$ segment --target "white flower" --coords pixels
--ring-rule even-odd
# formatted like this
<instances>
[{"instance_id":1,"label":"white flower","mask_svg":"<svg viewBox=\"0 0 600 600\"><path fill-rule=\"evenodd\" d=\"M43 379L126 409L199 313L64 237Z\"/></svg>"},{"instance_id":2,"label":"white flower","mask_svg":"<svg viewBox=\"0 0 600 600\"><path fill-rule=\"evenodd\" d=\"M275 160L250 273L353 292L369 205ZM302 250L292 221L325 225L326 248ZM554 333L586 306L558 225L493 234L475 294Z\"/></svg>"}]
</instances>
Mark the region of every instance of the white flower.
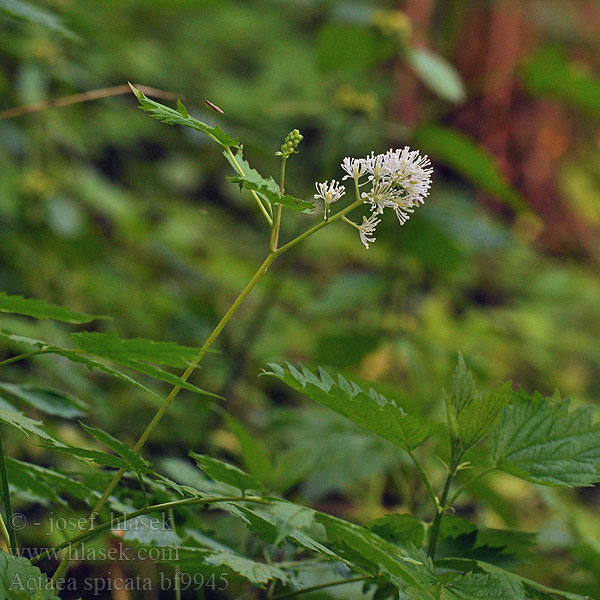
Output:
<instances>
[{"instance_id":1,"label":"white flower","mask_svg":"<svg viewBox=\"0 0 600 600\"><path fill-rule=\"evenodd\" d=\"M324 214L324 218L326 218L329 211L329 206L341 198L345 193L345 187L335 180L331 180L331 184L327 181L315 184L318 193L314 195L314 199L322 199L325 205Z\"/></svg>"},{"instance_id":2,"label":"white flower","mask_svg":"<svg viewBox=\"0 0 600 600\"><path fill-rule=\"evenodd\" d=\"M372 214L382 214L385 208L391 208L395 212L400 224L404 224L409 218L415 207L423 203L425 198L429 193L432 171L431 164L427 156L421 156L417 150L411 151L408 145L402 149L390 149L385 153L377 155L372 154L365 159L366 169L370 174L369 178L372 182L371 191L360 194L365 202L371 205Z\"/></svg>"},{"instance_id":3,"label":"white flower","mask_svg":"<svg viewBox=\"0 0 600 600\"><path fill-rule=\"evenodd\" d=\"M392 194L396 197L400 197L404 199L409 199L411 203L415 205L422 204L429 191L431 184L431 175L433 171L431 164L427 156L420 156L418 150L411 151L406 145L403 149L391 149L386 152L378 155L371 154L364 159L365 167L374 186L378 184L391 184L397 193Z\"/></svg>"},{"instance_id":4,"label":"white flower","mask_svg":"<svg viewBox=\"0 0 600 600\"><path fill-rule=\"evenodd\" d=\"M371 211L375 214L382 214L385 208L389 206L393 199L398 195L398 191L391 183L380 180L373 180L372 189L368 192L363 192L361 195L365 203L369 203L371 206Z\"/></svg>"},{"instance_id":5,"label":"white flower","mask_svg":"<svg viewBox=\"0 0 600 600\"><path fill-rule=\"evenodd\" d=\"M424 198L428 196L431 183L431 175L433 171L430 161L427 155L421 157L417 150L411 151L409 147L405 146L402 150L388 151L386 163L387 169L387 177L394 186L401 188L406 192L405 197L411 200L413 204L418 205L424 203Z\"/></svg>"},{"instance_id":6,"label":"white flower","mask_svg":"<svg viewBox=\"0 0 600 600\"><path fill-rule=\"evenodd\" d=\"M352 178L357 181L368 172L367 169L367 164L365 159L360 159L345 157L341 165L342 169L346 171L347 175L345 175L341 180L345 180L349 178Z\"/></svg>"},{"instance_id":7,"label":"white flower","mask_svg":"<svg viewBox=\"0 0 600 600\"><path fill-rule=\"evenodd\" d=\"M376 156L374 152L362 159L344 157L341 166L346 173L341 180L354 179L360 198L364 203L370 205L370 217L364 216L361 226L346 218L344 214L340 215L346 222L358 229L361 241L367 249L375 240L375 230L381 220L379 216L388 208L394 211L401 225L408 221L415 208L424 203L425 198L429 195L433 170L429 159L426 155L421 156L418 150L412 150L407 146L401 149L391 149ZM332 182L316 183L318 193L314 196L323 200L325 204L325 219L327 219L330 204L338 200L345 192L345 187L333 180ZM359 192L358 187L370 186L368 191ZM368 174L368 179L359 185L360 178Z\"/></svg>"},{"instance_id":8,"label":"white flower","mask_svg":"<svg viewBox=\"0 0 600 600\"><path fill-rule=\"evenodd\" d=\"M370 173L369 179L378 182L387 174L388 167L387 160L387 154L380 154L375 156L373 152L364 159L367 172Z\"/></svg>"},{"instance_id":9,"label":"white flower","mask_svg":"<svg viewBox=\"0 0 600 600\"><path fill-rule=\"evenodd\" d=\"M369 243L372 243L376 241L374 234L377 226L381 220L377 218L377 214L374 213L367 219L364 215L362 224L358 226L360 239L367 249L369 249Z\"/></svg>"},{"instance_id":10,"label":"white flower","mask_svg":"<svg viewBox=\"0 0 600 600\"><path fill-rule=\"evenodd\" d=\"M402 225L408 221L410 217L409 213L413 213L414 209L411 204L406 204L400 199L396 202L395 206L391 206L391 202L389 205L394 211L401 225Z\"/></svg>"}]
</instances>

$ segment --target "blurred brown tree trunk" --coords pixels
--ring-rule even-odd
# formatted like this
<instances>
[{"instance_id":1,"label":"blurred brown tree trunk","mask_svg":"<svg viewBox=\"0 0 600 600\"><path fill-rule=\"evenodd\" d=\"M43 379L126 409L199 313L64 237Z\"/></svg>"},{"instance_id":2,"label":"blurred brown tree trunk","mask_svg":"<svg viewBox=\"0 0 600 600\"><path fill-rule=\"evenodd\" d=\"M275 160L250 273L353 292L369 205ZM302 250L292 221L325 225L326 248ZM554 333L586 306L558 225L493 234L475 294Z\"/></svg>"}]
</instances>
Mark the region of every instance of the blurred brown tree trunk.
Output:
<instances>
[{"instance_id":1,"label":"blurred brown tree trunk","mask_svg":"<svg viewBox=\"0 0 600 600\"><path fill-rule=\"evenodd\" d=\"M462 23L448 57L457 67L466 82L471 100L448 114L447 122L480 142L497 160L504 174L522 193L532 208L543 220L543 229L538 239L548 251L597 257L598 232L571 210L557 188L557 174L573 139L573 126L567 111L558 104L548 100L531 98L524 93L519 78L519 67L529 54L541 44L538 33L527 12L527 4L520 0L498 0L492 4L471 2L461 6ZM453 3L442 0L407 0L402 6L414 25L414 45L437 47L434 40L428 40L427 32L436 31L435 21L452 20L451 10L459 10ZM395 117L415 125L422 118L421 109L425 92L412 73L403 65L396 67L397 102L393 110ZM584 0L575 3L575 10L579 10L582 23L586 22L585 15L591 10L598 11ZM481 201L496 212L504 212L502 203L481 194Z\"/></svg>"}]
</instances>

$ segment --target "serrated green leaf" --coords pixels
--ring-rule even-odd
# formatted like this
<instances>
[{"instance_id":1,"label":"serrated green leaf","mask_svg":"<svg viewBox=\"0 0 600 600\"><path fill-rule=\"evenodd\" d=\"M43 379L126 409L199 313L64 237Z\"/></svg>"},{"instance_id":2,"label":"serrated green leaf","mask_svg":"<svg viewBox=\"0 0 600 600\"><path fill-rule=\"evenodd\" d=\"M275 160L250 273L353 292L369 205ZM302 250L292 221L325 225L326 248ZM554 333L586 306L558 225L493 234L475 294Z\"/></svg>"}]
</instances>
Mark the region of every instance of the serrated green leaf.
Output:
<instances>
[{"instance_id":1,"label":"serrated green leaf","mask_svg":"<svg viewBox=\"0 0 600 600\"><path fill-rule=\"evenodd\" d=\"M86 425L81 422L81 427L98 441L110 448L126 461L132 470L139 471L148 466L148 462L136 451L135 451L127 445L106 432L96 427Z\"/></svg>"},{"instance_id":2,"label":"serrated green leaf","mask_svg":"<svg viewBox=\"0 0 600 600\"><path fill-rule=\"evenodd\" d=\"M353 554L357 554L373 565L392 583L401 589L406 586L412 586L423 593L423 598L435 598L431 586L436 583L436 578L432 563L421 553L417 551L410 552L385 540L367 529L329 515L318 513L315 518L325 527L328 537L332 542L343 545Z\"/></svg>"},{"instance_id":3,"label":"serrated green leaf","mask_svg":"<svg viewBox=\"0 0 600 600\"><path fill-rule=\"evenodd\" d=\"M253 477L237 467L206 455L203 455L192 452L189 454L196 462L199 468L207 475L216 481L235 487L241 490L243 494L247 490L265 491L263 484Z\"/></svg>"},{"instance_id":4,"label":"serrated green leaf","mask_svg":"<svg viewBox=\"0 0 600 600\"><path fill-rule=\"evenodd\" d=\"M123 540L127 542L135 542L143 546L156 547L176 547L181 545L181 540L178 534L168 526L163 517L156 514L148 514L128 520L122 524L123 536Z\"/></svg>"},{"instance_id":5,"label":"serrated green leaf","mask_svg":"<svg viewBox=\"0 0 600 600\"><path fill-rule=\"evenodd\" d=\"M460 76L454 67L447 61L439 55L426 48L414 48L408 51L407 58L408 62L419 78L427 87L441 98L453 103L459 103L465 100L466 94L463 82Z\"/></svg>"},{"instance_id":6,"label":"serrated green leaf","mask_svg":"<svg viewBox=\"0 0 600 600\"><path fill-rule=\"evenodd\" d=\"M5 397L14 397L43 412L50 415L62 417L68 419L76 418L86 413L82 410L86 405L80 400L78 400L63 392L50 388L26 384L16 384L0 382L0 396Z\"/></svg>"},{"instance_id":7,"label":"serrated green leaf","mask_svg":"<svg viewBox=\"0 0 600 600\"><path fill-rule=\"evenodd\" d=\"M0 330L0 338L10 342L14 344L23 344L34 347L40 349L44 347L51 346L46 342L33 338L23 336L16 334L4 329Z\"/></svg>"},{"instance_id":8,"label":"serrated green leaf","mask_svg":"<svg viewBox=\"0 0 600 600\"><path fill-rule=\"evenodd\" d=\"M46 574L41 571L24 558L17 558L0 550L0 597L4 600L60 600Z\"/></svg>"},{"instance_id":9,"label":"serrated green leaf","mask_svg":"<svg viewBox=\"0 0 600 600\"><path fill-rule=\"evenodd\" d=\"M123 469L127 470L131 468L130 464L122 458L109 453L98 450L78 447L69 445L63 445L59 446L53 445L44 445L47 449L60 452L60 453L72 456L78 459L85 459L93 462L101 466L105 466L110 468Z\"/></svg>"},{"instance_id":10,"label":"serrated green leaf","mask_svg":"<svg viewBox=\"0 0 600 600\"><path fill-rule=\"evenodd\" d=\"M157 483L162 485L166 488L170 489L177 493L179 496L186 497L200 497L204 495L196 489L190 486L182 485L163 475L153 471L152 475Z\"/></svg>"},{"instance_id":11,"label":"serrated green leaf","mask_svg":"<svg viewBox=\"0 0 600 600\"><path fill-rule=\"evenodd\" d=\"M523 583L526 590L531 596L537 600L555 600L555 597L558 596L567 600L592 600L591 596L585 596L564 591L548 587L524 578L520 578L521 582Z\"/></svg>"},{"instance_id":12,"label":"serrated green leaf","mask_svg":"<svg viewBox=\"0 0 600 600\"><path fill-rule=\"evenodd\" d=\"M511 382L506 382L493 391L478 397L458 414L459 431L460 431L462 444L465 449L471 447L479 442L490 430L496 421L499 415L510 399L511 393Z\"/></svg>"},{"instance_id":13,"label":"serrated green leaf","mask_svg":"<svg viewBox=\"0 0 600 600\"><path fill-rule=\"evenodd\" d=\"M0 422L15 428L19 430L26 435L33 434L39 437L59 446L62 444L57 441L45 431L39 427L41 425L41 421L36 421L26 416L22 413L16 410L10 410L0 409Z\"/></svg>"},{"instance_id":14,"label":"serrated green leaf","mask_svg":"<svg viewBox=\"0 0 600 600\"><path fill-rule=\"evenodd\" d=\"M172 109L146 97L143 92L128 84L140 103L140 109L148 113L154 118L164 123L171 125L182 125L206 134L216 142L225 147L239 147L239 139L233 138L217 126L212 127L195 118L191 117L181 102L182 101L178 101L178 110Z\"/></svg>"},{"instance_id":15,"label":"serrated green leaf","mask_svg":"<svg viewBox=\"0 0 600 600\"><path fill-rule=\"evenodd\" d=\"M16 494L18 495L19 490L27 493L29 497L33 496L40 504L49 504L56 505L60 504L66 506L67 504L59 495L55 489L40 478L38 474L34 472L22 463L6 456L6 463L7 475L11 488L16 488Z\"/></svg>"},{"instance_id":16,"label":"serrated green leaf","mask_svg":"<svg viewBox=\"0 0 600 600\"><path fill-rule=\"evenodd\" d=\"M275 544L282 539L278 533L278 529L274 520L267 518L253 509L243 504L232 502L227 503L222 503L218 506L223 507L231 514L241 519L251 531L257 534L260 539L270 544Z\"/></svg>"},{"instance_id":17,"label":"serrated green leaf","mask_svg":"<svg viewBox=\"0 0 600 600\"><path fill-rule=\"evenodd\" d=\"M165 370L146 362L156 363L181 368L187 368L199 354L200 350L192 347L180 346L173 342L160 342L144 339L123 339L114 334L107 334L95 332L83 332L71 335L74 342L85 352L111 361L120 365L145 374L154 378L202 395L222 399L219 395L202 389Z\"/></svg>"},{"instance_id":18,"label":"serrated green leaf","mask_svg":"<svg viewBox=\"0 0 600 600\"><path fill-rule=\"evenodd\" d=\"M510 589L514 589L531 588L547 594L556 595L569 600L591 600L588 596L579 595L545 586L527 578L482 561L478 560L451 558L439 561L440 565L452 567L464 571L468 569L473 570L473 569L482 571L495 577L500 577Z\"/></svg>"},{"instance_id":19,"label":"serrated green leaf","mask_svg":"<svg viewBox=\"0 0 600 600\"><path fill-rule=\"evenodd\" d=\"M177 386L200 395L221 400L224 398L218 394L203 389L182 379L182 378L156 366L141 361L127 360L123 359L116 362L122 366L126 367L170 384L174 386Z\"/></svg>"},{"instance_id":20,"label":"serrated green leaf","mask_svg":"<svg viewBox=\"0 0 600 600\"><path fill-rule=\"evenodd\" d=\"M68 308L46 303L45 301L34 299L28 299L18 295L8 295L4 292L0 292L0 312L18 314L32 317L38 319L47 319L76 324L80 324L89 322L100 318L105 319L108 317L100 317L74 311Z\"/></svg>"},{"instance_id":21,"label":"serrated green leaf","mask_svg":"<svg viewBox=\"0 0 600 600\"><path fill-rule=\"evenodd\" d=\"M214 552L205 559L206 564L213 566L226 566L246 579L256 586L263 587L269 582L274 580L278 580L284 583L288 582L289 577L285 572L274 565L268 565L263 563L259 563L248 558L233 553L219 552Z\"/></svg>"},{"instance_id":22,"label":"serrated green leaf","mask_svg":"<svg viewBox=\"0 0 600 600\"><path fill-rule=\"evenodd\" d=\"M0 330L0 338L17 345L24 344L35 348L49 354L53 354L61 356L75 363L83 364L91 370L95 369L134 385L151 394L158 395L157 393L128 375L77 351L54 346L44 341L18 335L6 330Z\"/></svg>"},{"instance_id":23,"label":"serrated green leaf","mask_svg":"<svg viewBox=\"0 0 600 600\"><path fill-rule=\"evenodd\" d=\"M472 374L468 369L461 352L459 353L457 366L454 373L452 390L451 395L451 401L455 414L459 413L467 406L475 400L477 393L475 383Z\"/></svg>"},{"instance_id":24,"label":"serrated green leaf","mask_svg":"<svg viewBox=\"0 0 600 600\"><path fill-rule=\"evenodd\" d=\"M510 383L505 383L494 391L481 395L477 392L472 375L468 369L461 354L459 354L458 363L454 374L452 390L450 395L446 397L446 404L449 426L451 432L454 451L461 455L475 445L487 434L510 399Z\"/></svg>"},{"instance_id":25,"label":"serrated green leaf","mask_svg":"<svg viewBox=\"0 0 600 600\"><path fill-rule=\"evenodd\" d=\"M525 600L524 590L520 584L512 585L509 580L501 575L495 576L490 574L472 573L457 576L451 583L445 585L442 589L441 600L486 600L490 599L503 600Z\"/></svg>"},{"instance_id":26,"label":"serrated green leaf","mask_svg":"<svg viewBox=\"0 0 600 600\"><path fill-rule=\"evenodd\" d=\"M264 374L276 377L294 389L351 420L362 427L396 444L407 451L412 450L421 444L437 432L438 427L425 417L408 415L394 403L372 389L366 392L355 383L348 381L339 374L336 382L324 369L320 368L318 375L302 366L300 371L288 362L286 368L275 364L269 364L271 371Z\"/></svg>"},{"instance_id":27,"label":"serrated green leaf","mask_svg":"<svg viewBox=\"0 0 600 600\"><path fill-rule=\"evenodd\" d=\"M213 507L220 508L241 519L249 530L257 534L259 538L270 544L279 544L285 537L301 547L324 556L327 560L344 562L343 558L327 547L313 535L315 527L320 527L315 520L316 511L282 500L271 499L271 503L267 505L260 505L260 509L255 507L250 507L247 503L231 502L223 502Z\"/></svg>"},{"instance_id":28,"label":"serrated green leaf","mask_svg":"<svg viewBox=\"0 0 600 600\"><path fill-rule=\"evenodd\" d=\"M529 211L528 205L516 189L512 187L500 170L495 159L487 150L472 139L457 130L432 123L428 123L417 130L413 139L415 145L441 163L453 169L465 178L486 192L504 200L507 205L516 211Z\"/></svg>"},{"instance_id":29,"label":"serrated green leaf","mask_svg":"<svg viewBox=\"0 0 600 600\"><path fill-rule=\"evenodd\" d=\"M499 566L510 565L525 560L531 556L530 548L534 542L534 534L518 531L478 528L472 523L457 516L447 515L442 522L436 554L437 558L451 557L472 558L477 558Z\"/></svg>"},{"instance_id":30,"label":"serrated green leaf","mask_svg":"<svg viewBox=\"0 0 600 600\"><path fill-rule=\"evenodd\" d=\"M367 525L370 530L386 540L397 544L406 545L411 544L418 547L423 546L425 531L425 524L420 520L409 514L390 514L377 519Z\"/></svg>"},{"instance_id":31,"label":"serrated green leaf","mask_svg":"<svg viewBox=\"0 0 600 600\"><path fill-rule=\"evenodd\" d=\"M154 395L159 394L140 382L126 374L110 366L100 362L88 356L83 355L79 352L71 350L53 347L47 347L47 352L61 356L75 363L81 364L92 370L98 370L131 384L145 391Z\"/></svg>"},{"instance_id":32,"label":"serrated green leaf","mask_svg":"<svg viewBox=\"0 0 600 600\"><path fill-rule=\"evenodd\" d=\"M90 506L99 494L73 478L55 470L7 457L6 461L8 477L10 485L31 493L40 498L63 504L67 504L62 498L61 494L67 494L85 502Z\"/></svg>"},{"instance_id":33,"label":"serrated green leaf","mask_svg":"<svg viewBox=\"0 0 600 600\"><path fill-rule=\"evenodd\" d=\"M134 360L154 363L179 368L187 368L198 356L200 349L192 347L178 345L174 342L156 341L142 338L124 339L113 333L83 332L71 334L71 338L78 347L86 352L98 356L107 358L115 362Z\"/></svg>"},{"instance_id":34,"label":"serrated green leaf","mask_svg":"<svg viewBox=\"0 0 600 600\"><path fill-rule=\"evenodd\" d=\"M270 565L263 563L259 563L237 553L225 551L212 551L201 548L179 547L178 552L180 557L178 562L183 566L192 566L199 563L208 565L214 567L226 567L237 574L246 579L255 586L262 588L271 581L278 580L287 583L290 577L281 569L274 565Z\"/></svg>"},{"instance_id":35,"label":"serrated green leaf","mask_svg":"<svg viewBox=\"0 0 600 600\"><path fill-rule=\"evenodd\" d=\"M295 211L312 213L315 206L314 202L301 200L290 195L281 193L279 186L272 177L264 178L243 158L241 147L236 154L235 158L242 171L245 174L227 177L227 180L233 183L237 183L241 188L252 190L256 192L263 198L267 199L271 205L275 205L280 204Z\"/></svg>"},{"instance_id":36,"label":"serrated green leaf","mask_svg":"<svg viewBox=\"0 0 600 600\"><path fill-rule=\"evenodd\" d=\"M591 485L600 481L600 423L594 423L595 406L580 407L569 412L569 400L552 401L537 395L530 397L522 393L511 406L505 407L501 420L490 436L490 446L493 464L499 468L521 478L538 484L570 487Z\"/></svg>"}]
</instances>

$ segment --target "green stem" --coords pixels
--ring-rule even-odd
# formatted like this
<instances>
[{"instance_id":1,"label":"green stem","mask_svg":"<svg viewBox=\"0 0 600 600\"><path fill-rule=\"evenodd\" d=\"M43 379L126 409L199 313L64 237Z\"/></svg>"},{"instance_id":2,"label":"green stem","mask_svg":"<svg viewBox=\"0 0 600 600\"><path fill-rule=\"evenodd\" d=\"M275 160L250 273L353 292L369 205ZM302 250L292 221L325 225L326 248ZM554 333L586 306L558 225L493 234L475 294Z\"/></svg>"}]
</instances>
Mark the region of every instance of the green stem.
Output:
<instances>
[{"instance_id":1,"label":"green stem","mask_svg":"<svg viewBox=\"0 0 600 600\"><path fill-rule=\"evenodd\" d=\"M270 266L279 254L270 252L255 274L222 318L202 347L198 355L181 377L182 382L187 381L211 346L244 300L267 271ZM176 385L163 402L152 420L134 446L134 451L140 451L161 420L171 404L182 388ZM89 525L93 524L93 520L110 496L123 476L125 469L119 469L93 508L89 518ZM60 564L54 575L55 578L61 577L70 562L67 556Z\"/></svg>"},{"instance_id":2,"label":"green stem","mask_svg":"<svg viewBox=\"0 0 600 600\"><path fill-rule=\"evenodd\" d=\"M433 523L427 551L428 557L434 558L441 524L444 513L447 507L446 506L448 496L454 475L455 475L455 469L453 466L450 470L446 479L442 494L439 503L438 509Z\"/></svg>"},{"instance_id":3,"label":"green stem","mask_svg":"<svg viewBox=\"0 0 600 600\"><path fill-rule=\"evenodd\" d=\"M56 552L68 547L76 547L86 540L105 530L113 528L117 529L127 521L134 518L155 512L164 512L180 507L200 504L207 505L225 502L250 502L255 503L268 504L268 501L262 498L253 496L231 496L227 497L215 497L211 498L201 497L188 498L150 506L131 512L124 512L115 517L62 542L51 548L46 550L30 559L30 563L35 564Z\"/></svg>"},{"instance_id":4,"label":"green stem","mask_svg":"<svg viewBox=\"0 0 600 600\"><path fill-rule=\"evenodd\" d=\"M0 511L0 533L5 542L7 550L8 549L10 549L11 544L10 539L10 535L7 528L1 513Z\"/></svg>"},{"instance_id":5,"label":"green stem","mask_svg":"<svg viewBox=\"0 0 600 600\"><path fill-rule=\"evenodd\" d=\"M413 462L417 469L427 489L437 514L439 511L440 506L440 502L423 467L412 450L409 450L408 453Z\"/></svg>"},{"instance_id":6,"label":"green stem","mask_svg":"<svg viewBox=\"0 0 600 600\"><path fill-rule=\"evenodd\" d=\"M355 192L355 196L357 200L361 200L361 196L359 186L358 179L356 178L354 178L354 182L355 186L354 185Z\"/></svg>"},{"instance_id":7,"label":"green stem","mask_svg":"<svg viewBox=\"0 0 600 600\"><path fill-rule=\"evenodd\" d=\"M46 353L48 352L44 350L34 351L25 353L0 362L0 367L34 356Z\"/></svg>"},{"instance_id":8,"label":"green stem","mask_svg":"<svg viewBox=\"0 0 600 600\"><path fill-rule=\"evenodd\" d=\"M485 469L474 476L458 490L455 493L451 498L448 503L449 505L453 505L456 500L475 482L482 478L491 472L495 471L497 468L496 466L492 466Z\"/></svg>"},{"instance_id":9,"label":"green stem","mask_svg":"<svg viewBox=\"0 0 600 600\"><path fill-rule=\"evenodd\" d=\"M273 227L273 220L271 216L267 211L263 203L255 191L251 189L251 193L263 215L267 221L270 227ZM245 174L231 150L229 146L226 146L226 151L239 174L244 178Z\"/></svg>"},{"instance_id":10,"label":"green stem","mask_svg":"<svg viewBox=\"0 0 600 600\"><path fill-rule=\"evenodd\" d=\"M198 355L181 377L183 382L187 381L198 365L247 296L266 273L270 266L277 257L277 254L270 252L267 257L251 279L222 318L202 347ZM172 402L176 397L182 388L176 385L165 400L157 413L140 438L134 446L134 451L139 451L153 432Z\"/></svg>"},{"instance_id":11,"label":"green stem","mask_svg":"<svg viewBox=\"0 0 600 600\"><path fill-rule=\"evenodd\" d=\"M274 226L272 230L271 241L271 251L274 252L276 251L278 246L281 223L282 212L283 206L279 203L277 210L276 218ZM286 166L287 156L282 156L280 178L280 193L283 194L284 192L285 178L285 170Z\"/></svg>"},{"instance_id":12,"label":"green stem","mask_svg":"<svg viewBox=\"0 0 600 600\"><path fill-rule=\"evenodd\" d=\"M2 491L6 517L6 522L4 526L5 533L8 535L9 547L10 551L14 554L18 549L16 534L12 524L12 509L10 496L9 485L2 439L0 435L0 474L2 481Z\"/></svg>"},{"instance_id":13,"label":"green stem","mask_svg":"<svg viewBox=\"0 0 600 600\"><path fill-rule=\"evenodd\" d=\"M329 224L338 220L364 202L359 197L356 201L327 220L316 225L275 251L271 251L250 281L231 306L204 344L196 358L180 378L183 382L187 381L211 346L244 300L262 277L277 257ZM150 423L140 437L134 447L134 451L140 451L161 420L171 404L181 390L181 386L175 386L163 402ZM118 484L125 472L125 469L119 469L93 508L88 520L89 526L93 525L94 519ZM69 558L65 557L61 562L53 576L53 581L63 575L69 564ZM234 162L238 162L228 148L226 149ZM91 530L88 528L82 535Z\"/></svg>"},{"instance_id":14,"label":"green stem","mask_svg":"<svg viewBox=\"0 0 600 600\"><path fill-rule=\"evenodd\" d=\"M367 580L372 579L372 576L369 575L365 576L360 576L338 580L331 582L317 585L289 592L274 596L272 600L281 600L309 593L315 591L331 587L343 585Z\"/></svg>"},{"instance_id":15,"label":"green stem","mask_svg":"<svg viewBox=\"0 0 600 600\"><path fill-rule=\"evenodd\" d=\"M359 199L334 215L326 220L321 221L316 225L289 242L277 250L278 253L282 253L288 250L326 226L340 219L353 210L363 204L363 200Z\"/></svg>"},{"instance_id":16,"label":"green stem","mask_svg":"<svg viewBox=\"0 0 600 600\"><path fill-rule=\"evenodd\" d=\"M361 229L361 227L357 224L351 220L344 216L343 215L342 220L345 222L349 224L355 228L360 231Z\"/></svg>"}]
</instances>

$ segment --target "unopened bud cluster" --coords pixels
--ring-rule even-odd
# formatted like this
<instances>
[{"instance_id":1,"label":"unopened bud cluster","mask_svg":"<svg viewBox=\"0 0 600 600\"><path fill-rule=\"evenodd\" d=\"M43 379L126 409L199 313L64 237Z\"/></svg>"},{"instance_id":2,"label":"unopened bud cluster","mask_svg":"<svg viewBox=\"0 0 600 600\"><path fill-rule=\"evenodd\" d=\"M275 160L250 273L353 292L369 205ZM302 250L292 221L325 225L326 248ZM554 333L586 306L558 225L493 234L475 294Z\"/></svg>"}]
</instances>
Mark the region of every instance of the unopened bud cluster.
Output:
<instances>
[{"instance_id":1,"label":"unopened bud cluster","mask_svg":"<svg viewBox=\"0 0 600 600\"><path fill-rule=\"evenodd\" d=\"M286 158L292 154L297 153L296 148L300 142L303 138L298 129L294 129L287 135L281 147L281 151L275 154L282 156Z\"/></svg>"}]
</instances>

